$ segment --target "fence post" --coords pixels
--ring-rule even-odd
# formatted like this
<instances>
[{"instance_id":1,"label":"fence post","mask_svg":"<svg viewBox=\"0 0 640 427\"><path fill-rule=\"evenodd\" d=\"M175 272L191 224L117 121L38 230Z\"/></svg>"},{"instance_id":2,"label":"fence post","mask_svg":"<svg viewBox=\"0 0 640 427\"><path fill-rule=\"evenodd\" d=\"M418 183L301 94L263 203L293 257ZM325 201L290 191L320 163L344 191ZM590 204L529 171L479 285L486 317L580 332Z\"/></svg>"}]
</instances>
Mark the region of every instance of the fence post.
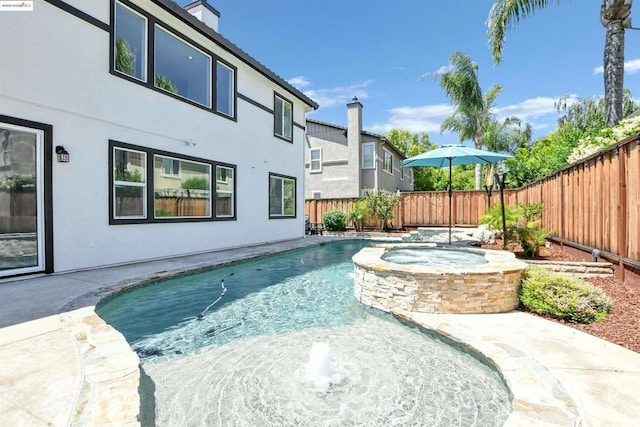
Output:
<instances>
[{"instance_id":1,"label":"fence post","mask_svg":"<svg viewBox=\"0 0 640 427\"><path fill-rule=\"evenodd\" d=\"M626 177L627 145L617 148L619 167L619 194L620 206L618 212L619 217L618 222L618 253L619 257L617 273L618 277L621 281L625 281L625 272L624 259L626 258L627 234L627 181Z\"/></svg>"}]
</instances>

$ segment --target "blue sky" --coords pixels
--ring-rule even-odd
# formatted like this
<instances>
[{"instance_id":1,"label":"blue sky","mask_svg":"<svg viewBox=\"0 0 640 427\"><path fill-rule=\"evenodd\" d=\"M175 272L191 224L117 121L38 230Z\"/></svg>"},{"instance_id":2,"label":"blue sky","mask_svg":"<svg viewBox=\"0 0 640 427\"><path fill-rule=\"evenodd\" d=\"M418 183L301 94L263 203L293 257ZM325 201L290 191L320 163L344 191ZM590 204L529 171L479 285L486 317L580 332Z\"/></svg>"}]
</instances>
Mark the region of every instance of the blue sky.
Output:
<instances>
[{"instance_id":1,"label":"blue sky","mask_svg":"<svg viewBox=\"0 0 640 427\"><path fill-rule=\"evenodd\" d=\"M516 116L532 124L536 138L556 128L557 113L553 102L564 95L586 98L601 96L604 90L602 68L605 31L599 20L601 0L564 0L528 17L508 32L502 63L495 68L489 49L486 22L493 0L208 0L221 14L219 25L220 33L320 104L320 108L307 117L346 126L346 104L356 95L363 105L364 130L383 134L392 128L406 129L412 132L426 132L436 144L457 143L457 134L440 134L440 124L453 110L437 82L431 76L417 81L424 73L442 70L454 51L465 52L479 67L479 77L483 92L496 83L504 87L495 104L497 117ZM625 85L636 98L640 97L640 30L627 30L626 35L625 60ZM640 28L640 6L636 5L632 13L632 23Z\"/></svg>"}]
</instances>

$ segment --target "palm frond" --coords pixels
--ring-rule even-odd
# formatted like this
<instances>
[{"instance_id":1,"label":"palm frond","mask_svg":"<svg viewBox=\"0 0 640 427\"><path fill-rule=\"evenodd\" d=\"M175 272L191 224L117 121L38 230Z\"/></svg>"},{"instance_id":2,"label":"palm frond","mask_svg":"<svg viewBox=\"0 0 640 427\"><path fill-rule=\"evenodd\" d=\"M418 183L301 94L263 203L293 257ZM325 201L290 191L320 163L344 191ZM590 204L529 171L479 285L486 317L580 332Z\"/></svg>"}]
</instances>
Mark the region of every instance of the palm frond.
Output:
<instances>
[{"instance_id":1,"label":"palm frond","mask_svg":"<svg viewBox=\"0 0 640 427\"><path fill-rule=\"evenodd\" d=\"M489 42L491 46L491 50L494 61L497 64L502 61L502 50L506 37L506 32L522 19L532 14L537 10L545 7L554 1L554 0L496 0L490 11L486 22L488 29ZM558 4L560 0L555 0Z\"/></svg>"}]
</instances>

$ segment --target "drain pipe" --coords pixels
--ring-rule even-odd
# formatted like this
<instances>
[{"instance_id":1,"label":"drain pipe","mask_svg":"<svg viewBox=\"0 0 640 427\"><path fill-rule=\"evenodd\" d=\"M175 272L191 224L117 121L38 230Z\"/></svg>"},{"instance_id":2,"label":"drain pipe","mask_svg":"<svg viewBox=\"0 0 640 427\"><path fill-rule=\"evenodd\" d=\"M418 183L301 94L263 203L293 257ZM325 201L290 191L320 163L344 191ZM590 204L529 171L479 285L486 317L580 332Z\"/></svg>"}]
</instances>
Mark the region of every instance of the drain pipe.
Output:
<instances>
[{"instance_id":1,"label":"drain pipe","mask_svg":"<svg viewBox=\"0 0 640 427\"><path fill-rule=\"evenodd\" d=\"M592 262L598 262L598 258L600 257L601 253L602 252L598 249L593 249L592 252Z\"/></svg>"}]
</instances>

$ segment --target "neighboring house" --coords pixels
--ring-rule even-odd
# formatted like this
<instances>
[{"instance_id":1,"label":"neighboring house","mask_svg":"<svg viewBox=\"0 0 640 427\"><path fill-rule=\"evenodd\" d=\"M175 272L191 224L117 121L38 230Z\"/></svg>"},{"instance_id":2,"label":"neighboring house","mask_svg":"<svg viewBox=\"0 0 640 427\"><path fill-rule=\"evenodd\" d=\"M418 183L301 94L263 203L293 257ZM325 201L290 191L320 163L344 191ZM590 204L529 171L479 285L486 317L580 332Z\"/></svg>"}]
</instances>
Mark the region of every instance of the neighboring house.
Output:
<instances>
[{"instance_id":1,"label":"neighboring house","mask_svg":"<svg viewBox=\"0 0 640 427\"><path fill-rule=\"evenodd\" d=\"M362 130L362 104L354 97L352 102L348 104L347 127L307 119L307 140L305 146L305 199L357 198L365 196L367 191L380 191L384 192L413 191L413 172L411 168L403 168L401 164L405 157L381 135Z\"/></svg>"},{"instance_id":2,"label":"neighboring house","mask_svg":"<svg viewBox=\"0 0 640 427\"><path fill-rule=\"evenodd\" d=\"M138 261L304 237L304 166L302 162L306 114L318 105L217 32L219 13L203 0L182 8L170 0L41 0L32 2L33 9L14 12L5 7L0 14L0 277L37 272L57 272Z\"/></svg>"}]
</instances>

